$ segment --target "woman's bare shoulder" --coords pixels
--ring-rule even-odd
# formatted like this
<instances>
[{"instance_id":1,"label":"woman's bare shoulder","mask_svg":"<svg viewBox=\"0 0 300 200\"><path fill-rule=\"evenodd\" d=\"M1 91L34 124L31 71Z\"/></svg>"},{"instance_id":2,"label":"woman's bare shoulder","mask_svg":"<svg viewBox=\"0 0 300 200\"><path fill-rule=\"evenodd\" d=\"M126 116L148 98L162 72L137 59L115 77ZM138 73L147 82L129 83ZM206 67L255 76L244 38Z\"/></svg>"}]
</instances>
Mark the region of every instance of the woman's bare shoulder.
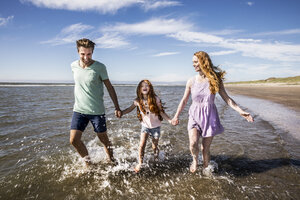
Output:
<instances>
[{"instance_id":1,"label":"woman's bare shoulder","mask_svg":"<svg viewBox=\"0 0 300 200\"><path fill-rule=\"evenodd\" d=\"M192 76L194 77L190 77L187 82L186 85L187 87L191 87L195 80L196 76Z\"/></svg>"}]
</instances>

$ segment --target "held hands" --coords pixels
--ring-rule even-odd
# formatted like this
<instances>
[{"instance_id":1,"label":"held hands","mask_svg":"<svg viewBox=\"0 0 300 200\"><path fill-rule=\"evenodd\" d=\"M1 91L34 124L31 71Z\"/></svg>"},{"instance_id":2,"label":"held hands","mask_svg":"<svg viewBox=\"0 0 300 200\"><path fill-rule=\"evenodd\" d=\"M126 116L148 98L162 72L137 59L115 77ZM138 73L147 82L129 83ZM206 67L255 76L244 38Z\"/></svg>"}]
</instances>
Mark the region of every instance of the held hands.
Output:
<instances>
[{"instance_id":1,"label":"held hands","mask_svg":"<svg viewBox=\"0 0 300 200\"><path fill-rule=\"evenodd\" d=\"M166 120L172 125L176 126L178 123L176 124L177 123L173 123L173 118L172 120L170 119Z\"/></svg>"},{"instance_id":2,"label":"held hands","mask_svg":"<svg viewBox=\"0 0 300 200\"><path fill-rule=\"evenodd\" d=\"M240 113L241 116L245 118L248 122L254 122L254 120L252 116L248 113L246 112L242 112L244 113Z\"/></svg>"},{"instance_id":3,"label":"held hands","mask_svg":"<svg viewBox=\"0 0 300 200\"><path fill-rule=\"evenodd\" d=\"M115 112L115 116L118 118L121 118L122 116L122 111L121 110L117 110L116 108Z\"/></svg>"},{"instance_id":4,"label":"held hands","mask_svg":"<svg viewBox=\"0 0 300 200\"><path fill-rule=\"evenodd\" d=\"M175 126L179 124L179 119L174 117L171 121L171 124Z\"/></svg>"}]
</instances>

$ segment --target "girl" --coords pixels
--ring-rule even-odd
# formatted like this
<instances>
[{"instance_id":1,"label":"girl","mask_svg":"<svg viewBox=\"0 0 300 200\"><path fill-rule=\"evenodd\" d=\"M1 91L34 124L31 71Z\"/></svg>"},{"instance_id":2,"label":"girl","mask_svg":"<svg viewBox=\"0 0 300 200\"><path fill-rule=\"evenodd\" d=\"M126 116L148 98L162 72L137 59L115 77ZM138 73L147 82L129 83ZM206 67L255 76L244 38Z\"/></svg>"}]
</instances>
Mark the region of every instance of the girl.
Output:
<instances>
[{"instance_id":1,"label":"girl","mask_svg":"<svg viewBox=\"0 0 300 200\"><path fill-rule=\"evenodd\" d=\"M183 97L179 105L176 113L172 121L172 125L177 125L179 122L178 118L188 101L190 94L192 95L192 105L190 106L189 113L188 129L189 133L190 150L193 158L193 161L190 167L190 170L193 174L196 170L198 165L198 159L199 149L198 145L200 137L203 137L201 146L203 163L203 175L210 175L210 170L208 166L210 160L209 149L214 136L223 132L224 131L223 127L220 123L218 113L214 103L215 95L218 92L225 102L249 122L253 122L253 119L250 114L244 111L235 103L233 99L228 96L223 85L223 76L226 73L213 65L209 56L206 52L200 51L193 54L193 65L195 70L198 74L187 81L185 92Z\"/></svg>"},{"instance_id":2,"label":"girl","mask_svg":"<svg viewBox=\"0 0 300 200\"><path fill-rule=\"evenodd\" d=\"M132 111L137 106L137 116L140 121L142 126L141 128L141 132L139 150L139 162L134 169L137 174L140 171L143 161L146 142L149 135L152 139L152 147L154 152L155 160L157 160L159 154L158 143L160 135L160 131L161 121L164 119L171 123L169 116L165 113L161 101L155 93L152 85L150 81L146 80L141 80L136 90L137 98L133 102L131 106L122 111L122 115L126 114Z\"/></svg>"}]
</instances>

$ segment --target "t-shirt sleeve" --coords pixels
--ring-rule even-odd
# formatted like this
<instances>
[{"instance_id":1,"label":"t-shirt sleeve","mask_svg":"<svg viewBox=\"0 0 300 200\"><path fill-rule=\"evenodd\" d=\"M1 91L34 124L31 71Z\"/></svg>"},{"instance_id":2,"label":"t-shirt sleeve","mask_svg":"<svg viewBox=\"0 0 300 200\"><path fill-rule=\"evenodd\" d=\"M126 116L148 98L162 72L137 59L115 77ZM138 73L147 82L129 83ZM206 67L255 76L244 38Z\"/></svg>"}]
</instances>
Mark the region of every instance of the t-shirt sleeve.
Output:
<instances>
[{"instance_id":1,"label":"t-shirt sleeve","mask_svg":"<svg viewBox=\"0 0 300 200\"><path fill-rule=\"evenodd\" d=\"M102 64L99 71L99 75L101 80L105 80L109 79L108 74L106 68L107 67L103 64Z\"/></svg>"},{"instance_id":2,"label":"t-shirt sleeve","mask_svg":"<svg viewBox=\"0 0 300 200\"><path fill-rule=\"evenodd\" d=\"M72 62L70 66L71 66L71 69L74 74L74 70L76 63L76 61L75 61L73 62Z\"/></svg>"}]
</instances>

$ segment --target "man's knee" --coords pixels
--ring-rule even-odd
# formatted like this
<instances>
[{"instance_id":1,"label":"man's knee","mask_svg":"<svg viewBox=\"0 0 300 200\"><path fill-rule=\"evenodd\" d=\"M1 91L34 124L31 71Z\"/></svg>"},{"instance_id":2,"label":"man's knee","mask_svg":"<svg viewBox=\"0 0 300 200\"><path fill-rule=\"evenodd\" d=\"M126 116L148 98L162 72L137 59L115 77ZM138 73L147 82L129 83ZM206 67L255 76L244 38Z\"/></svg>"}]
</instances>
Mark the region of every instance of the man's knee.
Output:
<instances>
[{"instance_id":1,"label":"man's knee","mask_svg":"<svg viewBox=\"0 0 300 200\"><path fill-rule=\"evenodd\" d=\"M78 139L75 137L70 137L70 144L74 146L76 146L80 141L80 139Z\"/></svg>"},{"instance_id":2,"label":"man's knee","mask_svg":"<svg viewBox=\"0 0 300 200\"><path fill-rule=\"evenodd\" d=\"M108 144L109 146L111 142L109 140L107 134L107 132L100 132L102 133L97 133L99 139L101 143L102 143L107 146Z\"/></svg>"},{"instance_id":3,"label":"man's knee","mask_svg":"<svg viewBox=\"0 0 300 200\"><path fill-rule=\"evenodd\" d=\"M81 139L81 132L73 130L71 130L70 133L70 144L74 146L78 145L80 143Z\"/></svg>"}]
</instances>

